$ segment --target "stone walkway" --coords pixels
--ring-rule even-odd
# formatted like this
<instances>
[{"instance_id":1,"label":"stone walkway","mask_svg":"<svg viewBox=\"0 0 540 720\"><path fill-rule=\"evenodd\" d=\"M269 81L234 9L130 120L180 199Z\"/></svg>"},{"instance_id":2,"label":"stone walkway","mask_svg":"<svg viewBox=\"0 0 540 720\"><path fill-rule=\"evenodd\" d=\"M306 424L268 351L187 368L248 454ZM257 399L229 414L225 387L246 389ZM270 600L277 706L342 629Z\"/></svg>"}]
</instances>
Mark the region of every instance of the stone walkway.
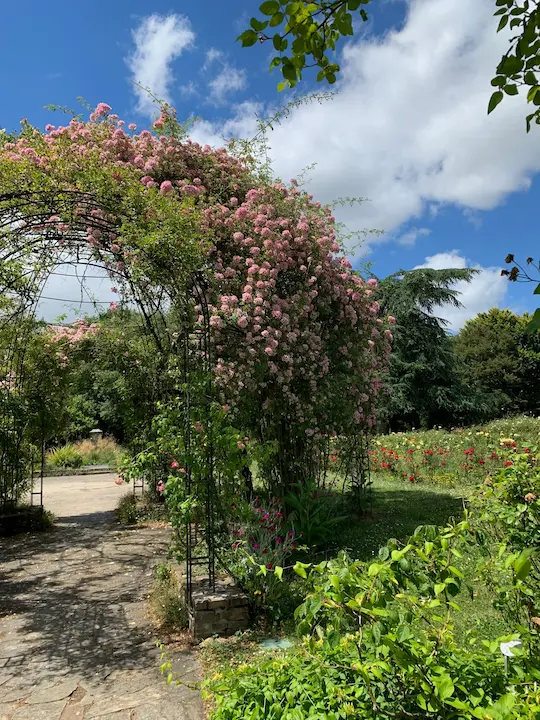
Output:
<instances>
[{"instance_id":1,"label":"stone walkway","mask_svg":"<svg viewBox=\"0 0 540 720\"><path fill-rule=\"evenodd\" d=\"M96 491L100 482L114 485L112 477L96 476L93 481L83 476L64 483L62 497L50 498L59 522L54 532L0 540L0 720L200 720L203 715L199 693L185 687L167 686L159 670L159 654L147 617L146 597L151 583L155 564L165 558L169 533L165 528L123 529L115 525L112 509L115 501L114 492L103 494L101 500L92 493L91 512L81 499L81 484ZM198 669L194 654L175 653L174 668L187 683L198 680Z\"/></svg>"}]
</instances>

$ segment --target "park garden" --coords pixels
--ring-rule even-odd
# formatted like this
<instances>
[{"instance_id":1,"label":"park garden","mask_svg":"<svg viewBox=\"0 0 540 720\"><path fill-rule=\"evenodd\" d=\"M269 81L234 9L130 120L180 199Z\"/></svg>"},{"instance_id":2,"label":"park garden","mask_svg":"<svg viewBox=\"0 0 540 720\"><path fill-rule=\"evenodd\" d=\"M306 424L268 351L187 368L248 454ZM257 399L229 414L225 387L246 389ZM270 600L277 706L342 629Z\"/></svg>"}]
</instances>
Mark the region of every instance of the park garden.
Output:
<instances>
[{"instance_id":1,"label":"park garden","mask_svg":"<svg viewBox=\"0 0 540 720\"><path fill-rule=\"evenodd\" d=\"M120 483L144 478L151 502L166 506L175 560L233 579L248 596L253 626L260 632L287 636L289 646L264 655L250 633L226 644L207 642L203 651L209 711L214 719L469 718L535 718L540 716L540 430L538 392L540 341L526 330L527 319L497 309L473 319L455 339L436 316L437 306L460 303L453 283L471 278L472 270L418 270L379 279L367 268L354 271L341 243L342 231L331 210L307 194L297 180L277 181L251 145L216 149L194 143L166 104L150 130L138 131L101 102L90 114L41 131L23 122L20 133L0 139L0 334L1 510L16 513L24 504L32 477L51 465L71 467L101 460L118 468ZM35 314L44 279L68 263L106 271L119 298L105 311L73 322L44 322ZM93 460L83 438L98 424L109 437ZM164 661L168 682L182 682ZM189 570L187 600L194 580Z\"/></svg>"}]
</instances>

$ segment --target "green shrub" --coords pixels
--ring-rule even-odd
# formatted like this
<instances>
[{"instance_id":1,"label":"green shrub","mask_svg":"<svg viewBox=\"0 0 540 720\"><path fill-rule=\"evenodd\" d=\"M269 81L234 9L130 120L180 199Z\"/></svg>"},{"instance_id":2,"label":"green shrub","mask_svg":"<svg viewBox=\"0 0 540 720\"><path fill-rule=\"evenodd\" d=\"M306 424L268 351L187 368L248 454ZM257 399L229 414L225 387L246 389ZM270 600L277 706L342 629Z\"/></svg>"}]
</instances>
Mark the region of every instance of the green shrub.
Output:
<instances>
[{"instance_id":1,"label":"green shrub","mask_svg":"<svg viewBox=\"0 0 540 720\"><path fill-rule=\"evenodd\" d=\"M186 629L188 625L188 613L184 595L175 570L172 566L166 563L160 563L156 568L156 579L150 597L150 603L156 623L163 629L180 631Z\"/></svg>"},{"instance_id":2,"label":"green shrub","mask_svg":"<svg viewBox=\"0 0 540 720\"><path fill-rule=\"evenodd\" d=\"M304 644L301 649L215 677L207 684L215 702L214 720L302 720L354 718L376 719L423 718L435 720L537 718L540 711L540 660L534 636L521 627L522 651L516 651L506 674L499 645L502 640L517 639L516 635L476 644L473 636L468 647L458 647L454 640L453 621L460 609L454 600L461 590L462 574L454 564L474 539L474 532L468 519L458 524L440 528L429 526L418 528L404 547L394 540L382 548L375 563L351 562L344 552L335 559L315 565L297 563L294 570L309 583L309 591L295 615Z\"/></svg>"},{"instance_id":3,"label":"green shrub","mask_svg":"<svg viewBox=\"0 0 540 720\"><path fill-rule=\"evenodd\" d=\"M132 492L121 497L115 510L118 522L123 525L128 525L135 524L138 518L137 507L137 500Z\"/></svg>"},{"instance_id":4,"label":"green shrub","mask_svg":"<svg viewBox=\"0 0 540 720\"><path fill-rule=\"evenodd\" d=\"M84 461L84 465L107 465L111 467L117 467L124 456L124 452L114 439L109 437L104 437L99 439L95 442L91 440L84 440L75 444L75 448L83 457Z\"/></svg>"},{"instance_id":5,"label":"green shrub","mask_svg":"<svg viewBox=\"0 0 540 720\"><path fill-rule=\"evenodd\" d=\"M82 467L84 460L83 456L73 444L66 444L65 446L59 447L52 450L47 454L47 462L52 465L63 468L71 468L76 469Z\"/></svg>"},{"instance_id":6,"label":"green shrub","mask_svg":"<svg viewBox=\"0 0 540 720\"><path fill-rule=\"evenodd\" d=\"M477 497L472 500L471 505L480 517L478 538L487 558L482 573L487 585L495 592L497 608L507 617L537 624L540 613L540 469L538 465L539 455L534 446L529 453L514 455L494 478L486 481Z\"/></svg>"},{"instance_id":7,"label":"green shrub","mask_svg":"<svg viewBox=\"0 0 540 720\"><path fill-rule=\"evenodd\" d=\"M304 484L297 484L293 492L288 494L285 499L285 503L291 511L288 520L294 527L296 533L301 537L302 543L311 548L327 546L335 539L336 527L346 518L340 514L343 510L341 502L342 498L331 490L319 487L317 481L311 481Z\"/></svg>"},{"instance_id":8,"label":"green shrub","mask_svg":"<svg viewBox=\"0 0 540 720\"><path fill-rule=\"evenodd\" d=\"M129 493L120 498L115 512L119 523L126 525L148 522L166 522L168 518L166 506L161 502L155 502L149 492L145 493L141 496L136 496L132 493Z\"/></svg>"}]
</instances>

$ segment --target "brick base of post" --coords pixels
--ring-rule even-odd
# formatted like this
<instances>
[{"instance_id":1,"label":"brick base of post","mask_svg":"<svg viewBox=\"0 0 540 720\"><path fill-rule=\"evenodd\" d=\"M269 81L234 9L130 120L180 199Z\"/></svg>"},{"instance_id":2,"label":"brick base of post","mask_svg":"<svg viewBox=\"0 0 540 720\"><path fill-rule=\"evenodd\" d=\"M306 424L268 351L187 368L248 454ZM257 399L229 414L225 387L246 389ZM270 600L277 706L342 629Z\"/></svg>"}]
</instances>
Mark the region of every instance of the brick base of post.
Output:
<instances>
[{"instance_id":1,"label":"brick base of post","mask_svg":"<svg viewBox=\"0 0 540 720\"><path fill-rule=\"evenodd\" d=\"M224 584L216 586L215 591L203 586L194 589L192 596L192 606L189 613L189 628L193 637L197 639L204 639L214 635L223 636L229 636L239 631L243 631L249 629L249 612L247 596L236 587Z\"/></svg>"}]
</instances>

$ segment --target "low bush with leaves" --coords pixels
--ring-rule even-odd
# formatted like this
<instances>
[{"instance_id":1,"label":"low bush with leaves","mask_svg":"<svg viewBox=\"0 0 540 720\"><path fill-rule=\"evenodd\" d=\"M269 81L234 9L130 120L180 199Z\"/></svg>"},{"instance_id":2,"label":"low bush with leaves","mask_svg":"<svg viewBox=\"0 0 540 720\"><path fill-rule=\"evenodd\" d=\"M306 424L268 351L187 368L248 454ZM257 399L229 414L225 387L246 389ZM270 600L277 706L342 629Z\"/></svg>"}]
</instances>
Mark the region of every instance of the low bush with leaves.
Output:
<instances>
[{"instance_id":1,"label":"low bush with leaves","mask_svg":"<svg viewBox=\"0 0 540 720\"><path fill-rule=\"evenodd\" d=\"M83 456L73 444L66 444L66 445L56 448L50 451L47 456L47 463L60 468L70 468L77 469L83 466L84 462Z\"/></svg>"},{"instance_id":2,"label":"low bush with leaves","mask_svg":"<svg viewBox=\"0 0 540 720\"><path fill-rule=\"evenodd\" d=\"M321 486L314 480L296 486L293 492L286 495L285 502L289 510L288 520L295 528L302 540L303 544L310 548L316 548L330 545L334 537L336 528L345 518L343 514L343 498L332 490Z\"/></svg>"},{"instance_id":3,"label":"low bush with leaves","mask_svg":"<svg viewBox=\"0 0 540 720\"><path fill-rule=\"evenodd\" d=\"M77 469L83 466L89 466L104 465L112 467L117 467L123 456L123 451L113 438L101 438L95 442L91 440L85 440L75 443L70 443L53 449L49 451L46 458L47 464L60 468L68 468Z\"/></svg>"},{"instance_id":4,"label":"low bush with leaves","mask_svg":"<svg viewBox=\"0 0 540 720\"><path fill-rule=\"evenodd\" d=\"M123 525L129 525L148 522L166 522L168 518L167 510L163 502L155 502L151 494L145 493L141 496L135 496L132 492L121 497L115 510L118 522Z\"/></svg>"},{"instance_id":5,"label":"low bush with leaves","mask_svg":"<svg viewBox=\"0 0 540 720\"><path fill-rule=\"evenodd\" d=\"M291 613L300 600L297 593L291 595L291 584L284 581L283 575L286 570L291 574L287 564L297 547L298 540L294 529L285 521L282 504L275 498L265 501L257 497L252 503L238 502L232 507L231 533L233 540L231 549L226 553L228 569L238 583L248 594L253 604L265 611L271 619L282 618L284 614Z\"/></svg>"},{"instance_id":6,"label":"low bush with leaves","mask_svg":"<svg viewBox=\"0 0 540 720\"><path fill-rule=\"evenodd\" d=\"M161 563L156 568L156 577L150 597L150 604L156 624L161 628L171 631L180 631L186 629L188 625L188 611L183 592L174 567L167 563Z\"/></svg>"},{"instance_id":7,"label":"low bush with leaves","mask_svg":"<svg viewBox=\"0 0 540 720\"><path fill-rule=\"evenodd\" d=\"M538 628L540 624L540 470L538 466L535 446L530 452L514 456L512 464L505 467L493 478L486 481L479 495L473 502L480 515L480 530L478 536L487 558L481 572L487 584L495 593L497 609L516 621ZM498 553L494 553L493 548L498 548Z\"/></svg>"},{"instance_id":8,"label":"low bush with leaves","mask_svg":"<svg viewBox=\"0 0 540 720\"><path fill-rule=\"evenodd\" d=\"M208 685L216 703L213 720L255 719L286 720L360 718L430 718L434 720L536 718L540 712L540 660L534 634L521 628L522 650L515 653L506 675L500 642L518 638L518 634L480 643L473 638L466 649L455 644L453 629L454 617L461 611L455 600L461 589L462 575L456 563L475 535L468 518L460 523L441 529L430 526L418 528L405 547L392 540L381 550L376 563L351 562L345 553L315 566L299 562L294 569L311 587L303 603L296 611L299 632L304 638L303 646L280 657L238 669L235 673L215 676Z\"/></svg>"}]
</instances>

